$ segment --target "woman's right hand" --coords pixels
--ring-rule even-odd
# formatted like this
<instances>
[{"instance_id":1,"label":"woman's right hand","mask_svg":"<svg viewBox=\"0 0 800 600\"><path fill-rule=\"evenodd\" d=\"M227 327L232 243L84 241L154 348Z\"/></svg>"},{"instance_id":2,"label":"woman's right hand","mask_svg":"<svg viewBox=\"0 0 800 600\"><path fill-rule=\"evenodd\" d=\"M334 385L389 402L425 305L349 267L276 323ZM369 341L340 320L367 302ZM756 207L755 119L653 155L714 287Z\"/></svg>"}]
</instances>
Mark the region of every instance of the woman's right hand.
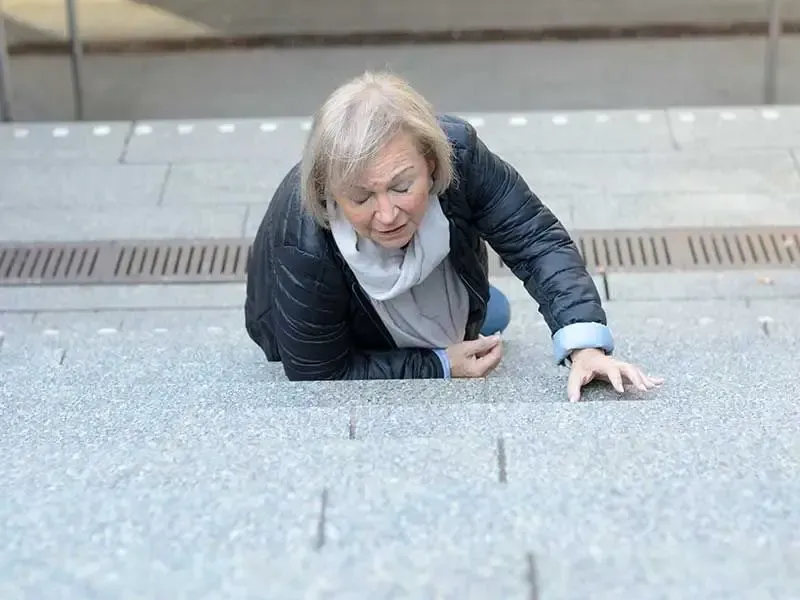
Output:
<instances>
[{"instance_id":1,"label":"woman's right hand","mask_svg":"<svg viewBox=\"0 0 800 600\"><path fill-rule=\"evenodd\" d=\"M480 336L477 340L465 341L451 346L446 349L451 369L451 378L479 378L487 376L501 361L503 354L502 340L499 334L486 337Z\"/></svg>"}]
</instances>

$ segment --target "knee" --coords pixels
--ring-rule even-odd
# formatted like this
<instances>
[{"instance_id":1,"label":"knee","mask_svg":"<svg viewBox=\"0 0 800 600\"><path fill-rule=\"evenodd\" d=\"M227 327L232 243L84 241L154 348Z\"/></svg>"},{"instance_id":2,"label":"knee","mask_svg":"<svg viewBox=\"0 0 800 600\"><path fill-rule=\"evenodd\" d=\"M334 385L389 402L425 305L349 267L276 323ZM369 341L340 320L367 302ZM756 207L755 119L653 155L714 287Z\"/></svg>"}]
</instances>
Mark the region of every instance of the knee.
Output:
<instances>
[{"instance_id":1,"label":"knee","mask_svg":"<svg viewBox=\"0 0 800 600\"><path fill-rule=\"evenodd\" d=\"M483 335L491 335L505 330L510 323L511 313L510 303L507 297L499 290L495 286L490 286L486 318L480 332Z\"/></svg>"}]
</instances>

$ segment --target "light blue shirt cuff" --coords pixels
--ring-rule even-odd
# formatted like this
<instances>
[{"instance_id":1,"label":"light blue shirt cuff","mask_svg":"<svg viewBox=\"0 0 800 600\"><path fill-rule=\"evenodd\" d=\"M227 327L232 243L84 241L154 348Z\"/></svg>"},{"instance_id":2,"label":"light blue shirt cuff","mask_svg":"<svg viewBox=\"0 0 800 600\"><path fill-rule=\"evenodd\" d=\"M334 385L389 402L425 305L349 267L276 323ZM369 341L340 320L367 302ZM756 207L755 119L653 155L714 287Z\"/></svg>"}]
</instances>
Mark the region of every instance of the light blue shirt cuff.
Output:
<instances>
[{"instance_id":1,"label":"light blue shirt cuff","mask_svg":"<svg viewBox=\"0 0 800 600\"><path fill-rule=\"evenodd\" d=\"M440 360L444 371L444 378L447 379L451 378L451 368L449 359L447 355L446 350L442 349L434 349L434 351Z\"/></svg>"},{"instance_id":2,"label":"light blue shirt cuff","mask_svg":"<svg viewBox=\"0 0 800 600\"><path fill-rule=\"evenodd\" d=\"M607 354L612 354L614 350L614 341L610 329L601 323L590 322L576 323L564 327L557 331L553 337L553 344L554 354L557 364L562 364L573 350L591 348L603 349Z\"/></svg>"}]
</instances>

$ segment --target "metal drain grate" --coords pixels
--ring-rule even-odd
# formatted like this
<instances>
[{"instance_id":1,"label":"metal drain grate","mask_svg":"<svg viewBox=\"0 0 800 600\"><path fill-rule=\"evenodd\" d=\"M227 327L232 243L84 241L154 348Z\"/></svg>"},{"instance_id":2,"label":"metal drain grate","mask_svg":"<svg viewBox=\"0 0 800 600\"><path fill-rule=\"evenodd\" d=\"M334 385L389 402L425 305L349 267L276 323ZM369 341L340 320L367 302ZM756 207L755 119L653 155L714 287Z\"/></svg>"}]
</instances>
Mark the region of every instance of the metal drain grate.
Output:
<instances>
[{"instance_id":1,"label":"metal drain grate","mask_svg":"<svg viewBox=\"0 0 800 600\"><path fill-rule=\"evenodd\" d=\"M766 227L762 228L740 228L638 230L626 231L605 230L574 232L573 237L588 269L591 273L614 272L651 272L748 269L768 268L773 269L800 267L800 227L788 228ZM495 254L501 269L508 271Z\"/></svg>"},{"instance_id":2,"label":"metal drain grate","mask_svg":"<svg viewBox=\"0 0 800 600\"><path fill-rule=\"evenodd\" d=\"M100 242L52 244L0 244L0 285L59 285L241 282L245 280L251 241L247 239L197 239L187 240ZM689 230L589 231L573 232L573 236L590 272L650 272L779 268L800 268L800 228L703 229ZM490 275L510 275L496 254L490 251Z\"/></svg>"},{"instance_id":3,"label":"metal drain grate","mask_svg":"<svg viewBox=\"0 0 800 600\"><path fill-rule=\"evenodd\" d=\"M58 244L0 244L0 284L10 285L119 284L187 283L233 282L245 280L246 266L250 246L248 240L236 239L232 240L185 240Z\"/></svg>"}]
</instances>

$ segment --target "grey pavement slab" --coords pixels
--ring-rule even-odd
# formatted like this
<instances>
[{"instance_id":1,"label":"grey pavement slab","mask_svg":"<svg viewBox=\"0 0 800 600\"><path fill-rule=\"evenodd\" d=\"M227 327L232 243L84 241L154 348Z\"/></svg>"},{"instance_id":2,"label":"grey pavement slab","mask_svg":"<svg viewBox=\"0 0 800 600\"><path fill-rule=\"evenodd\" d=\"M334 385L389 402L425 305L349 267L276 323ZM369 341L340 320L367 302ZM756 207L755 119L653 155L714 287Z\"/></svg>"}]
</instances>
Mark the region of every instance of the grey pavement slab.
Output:
<instances>
[{"instance_id":1,"label":"grey pavement slab","mask_svg":"<svg viewBox=\"0 0 800 600\"><path fill-rule=\"evenodd\" d=\"M733 108L720 111L706 108L693 111L669 110L670 125L679 148L696 149L708 149L723 148L727 149L770 148L790 148L797 147L797 141L800 136L800 109L795 106L766 106L759 108L753 107Z\"/></svg>"},{"instance_id":2,"label":"grey pavement slab","mask_svg":"<svg viewBox=\"0 0 800 600\"><path fill-rule=\"evenodd\" d=\"M732 447L706 442L713 450L710 460L695 450L692 434L665 441L670 445L657 449L636 433L600 442L575 438L569 451L537 442L540 431L534 428L526 439L507 442L511 478L504 484L497 483L497 459L491 438L307 441L300 450L292 440L273 440L258 434L242 440L201 417L200 422L164 431L164 420L143 421L148 427L132 440L66 438L51 449L57 430L16 428L9 445L2 481L8 536L14 544L5 555L7 585L23 586L33 593L72 598L110 595L121 589L149 596L161 594L204 596L303 597L310 589L334 598L371 597L388 598L411 593L434 597L526 597L526 552L536 553L539 584L549 598L618 597L620 590L637 590L637 597L662 598L664 593L758 599L757 590L790 595L797 587L797 459L763 434ZM329 489L322 548L315 549L322 487ZM571 468L573 451L595 476ZM32 469L31 448L39 459ZM135 421L124 434L141 426Z\"/></svg>"},{"instance_id":3,"label":"grey pavement slab","mask_svg":"<svg viewBox=\"0 0 800 600\"><path fill-rule=\"evenodd\" d=\"M167 165L115 165L51 163L30 164L0 164L0 208L59 209L102 208L108 206L125 205L128 212L139 207L155 207L160 201L168 170Z\"/></svg>"},{"instance_id":4,"label":"grey pavement slab","mask_svg":"<svg viewBox=\"0 0 800 600\"><path fill-rule=\"evenodd\" d=\"M594 152L664 152L675 151L665 111L618 111L609 112L567 111L559 113L537 112L470 114L460 114L474 124L482 138L490 148L502 153ZM235 160L266 163L287 170L299 159L306 136L304 125L309 121L302 119L281 119L275 120L247 119L225 120L213 119L194 124L176 120L137 123L125 154L125 162L153 162L220 161Z\"/></svg>"},{"instance_id":5,"label":"grey pavement slab","mask_svg":"<svg viewBox=\"0 0 800 600\"><path fill-rule=\"evenodd\" d=\"M164 285L44 286L10 286L0 288L0 313L69 311L179 309L241 309L245 296L245 283L187 285L173 284ZM608 277L612 303L618 301L730 300L753 301L760 299L793 300L800 296L797 275L794 270L751 269L726 271L658 273L610 273ZM492 278L492 283L519 301L526 293L517 279L509 274ZM600 278L595 277L595 283L602 295L603 287Z\"/></svg>"},{"instance_id":6,"label":"grey pavement slab","mask_svg":"<svg viewBox=\"0 0 800 600\"><path fill-rule=\"evenodd\" d=\"M534 597L525 586L527 551L536 555L541 598L616 598L628 593L644 598L683 597L720 597L743 598L793 597L798 587L798 573L791 563L797 556L796 539L783 530L797 518L791 507L797 484L786 480L764 484L755 473L737 482L701 482L670 473L672 481L642 480L633 485L610 481L594 483L573 480L563 486L545 478L527 481L517 489L487 491L467 483L452 486L385 484L380 491L365 485L363 493L345 493L341 498L342 514L338 521L332 516L332 529L342 520L341 536L368 538L369 542L340 543L330 550L352 554L356 559L345 562L343 571L357 580L357 573L381 571L400 575L380 587L368 579L363 583L378 597L392 597L413 590L428 597ZM348 577L340 585L342 598L347 596ZM748 522L744 529L731 525L740 519ZM766 507L762 504L765 495L775 502Z\"/></svg>"},{"instance_id":7,"label":"grey pavement slab","mask_svg":"<svg viewBox=\"0 0 800 600\"><path fill-rule=\"evenodd\" d=\"M34 325L35 313L14 313L0 312L0 329L3 333L0 336L4 336L13 331L34 331L37 327Z\"/></svg>"},{"instance_id":8,"label":"grey pavement slab","mask_svg":"<svg viewBox=\"0 0 800 600\"><path fill-rule=\"evenodd\" d=\"M290 168L282 169L280 165L267 165L256 160L247 162L208 162L172 165L165 187L163 201L165 205L242 204L253 204L266 208L280 183ZM299 151L295 160L300 161Z\"/></svg>"},{"instance_id":9,"label":"grey pavement slab","mask_svg":"<svg viewBox=\"0 0 800 600\"><path fill-rule=\"evenodd\" d=\"M130 148L149 164L102 165L91 162L8 163L0 167L0 205L12 207L0 225L0 234L10 240L49 239L62 241L92 238L228 236L253 236L280 180L299 157L304 133L299 119L264 121L244 120L233 122L213 121L191 124L163 120L152 125L152 132L134 137ZM665 226L730 226L797 223L800 206L800 170L789 150L661 150L615 152L613 138L623 137L628 124L620 126L613 121L591 126L616 132L598 143L605 151L590 152L576 144L574 152L567 150L537 152L533 146L519 150L537 129L568 130L585 126L580 123L589 113L566 113L567 123L546 126L544 113L523 125L513 125L515 114L495 115L479 127L485 137L500 136L494 149L514 166L569 229ZM543 137L557 145L573 139L552 132ZM619 111L614 118L636 122L637 111ZM290 140L278 153L268 140ZM128 204L146 207L127 215ZM147 207L162 202L164 210ZM577 134L577 141L587 138L587 134ZM224 130L226 123L235 127L233 131ZM645 128L653 123L636 123Z\"/></svg>"},{"instance_id":10,"label":"grey pavement slab","mask_svg":"<svg viewBox=\"0 0 800 600\"><path fill-rule=\"evenodd\" d=\"M581 152L577 153L559 152L554 154L510 151L502 146L495 150L524 176L533 189L544 196L555 193L572 195L604 193L613 194L665 194L680 193L713 194L766 194L771 195L796 194L800 192L800 174L791 153L786 150L756 150L734 152L721 148L710 151L687 150L643 153Z\"/></svg>"},{"instance_id":11,"label":"grey pavement slab","mask_svg":"<svg viewBox=\"0 0 800 600\"><path fill-rule=\"evenodd\" d=\"M0 238L9 241L25 242L30 241L65 242L96 240L155 239L178 238L237 238L243 235L247 210L245 206L224 206L211 208L203 206L148 206L138 207L105 205L93 207L43 209L39 208L12 208L4 211L0 227Z\"/></svg>"},{"instance_id":12,"label":"grey pavement slab","mask_svg":"<svg viewBox=\"0 0 800 600\"><path fill-rule=\"evenodd\" d=\"M654 152L672 150L674 146L666 114L660 110L612 110L614 111L529 112L476 115L465 115L476 127L482 138L489 147L504 152L550 152L569 151L573 152L602 150L610 152Z\"/></svg>"},{"instance_id":13,"label":"grey pavement slab","mask_svg":"<svg viewBox=\"0 0 800 600\"><path fill-rule=\"evenodd\" d=\"M749 441L756 431L775 432L767 446L773 448L779 431L781 438L777 442L782 457L786 452L797 456L798 444L793 432L798 411L792 399L762 390L745 397L707 394L678 402L586 402L572 405L568 410L562 403L473 403L462 405L428 403L419 405L355 406L353 412L355 439L362 439L468 437L479 435L486 439L510 441L524 445L523 457L542 453L542 470L546 473L548 457L570 456L586 477L602 477L603 469L594 470L591 464L592 442L606 446L612 438L621 440L616 452L631 443L631 436L640 435L650 446L649 453L657 453L670 445L667 436L676 435L688 443L685 432L692 431L700 439L702 430L730 431L732 448L739 448L741 444L762 443L737 440L737 435ZM723 460L719 452L726 444L726 432L722 437L710 436L698 442L692 460L712 460L708 457L700 458L700 450L717 441L713 460ZM513 456L507 453L507 475L511 480L524 481L530 476L525 472L514 475ZM616 467L622 473L631 466L622 459ZM552 476L558 478L557 468L553 467ZM643 463L639 468L650 467Z\"/></svg>"},{"instance_id":14,"label":"grey pavement slab","mask_svg":"<svg viewBox=\"0 0 800 600\"><path fill-rule=\"evenodd\" d=\"M617 301L646 300L660 301L696 299L760 299L779 298L796 300L800 295L800 271L793 269L776 270L765 268L761 270L715 272L668 273L609 273L608 278L611 299Z\"/></svg>"},{"instance_id":15,"label":"grey pavement slab","mask_svg":"<svg viewBox=\"0 0 800 600\"><path fill-rule=\"evenodd\" d=\"M522 403L563 403L566 399L566 369L553 364L549 333L533 304L506 284L512 302L513 320L504 335L505 358L496 371L486 380L459 381L325 382L287 383L280 363L267 363L245 332L239 311L155 311L125 315L116 312L89 314L65 313L38 315L32 323L9 330L4 341L2 358L15 388L25 394L58 395L60 389L95 394L96 381L104 381L104 394L114 394L122 401L136 403L139 391L137 381L159 382L169 386L172 403L188 404L198 397L251 399L267 406L333 406L365 403L394 404L397 397L410 404ZM795 352L800 334L792 301L766 300L758 303L704 302L609 302L609 321L617 341L617 356L640 365L645 371L667 379L666 386L645 396L632 391L621 398L606 385L588 387L584 400L640 400L682 404L696 398L722 398L735 403L758 395L793 394L798 385L785 360ZM63 361L55 371L47 360L47 383L39 380L40 371L28 369L23 357L53 350L64 351Z\"/></svg>"},{"instance_id":16,"label":"grey pavement slab","mask_svg":"<svg viewBox=\"0 0 800 600\"><path fill-rule=\"evenodd\" d=\"M0 161L38 161L67 160L71 161L88 160L105 164L118 162L122 156L132 125L123 119L118 121L89 123L59 122L48 123L34 122L5 123L0 126Z\"/></svg>"},{"instance_id":17,"label":"grey pavement slab","mask_svg":"<svg viewBox=\"0 0 800 600\"><path fill-rule=\"evenodd\" d=\"M570 203L572 228L581 230L604 229L650 229L655 223L664 228L727 227L800 225L800 194L789 195L758 193L716 193L690 192L621 194L617 193L587 193L574 193Z\"/></svg>"},{"instance_id":18,"label":"grey pavement slab","mask_svg":"<svg viewBox=\"0 0 800 600\"><path fill-rule=\"evenodd\" d=\"M133 309L182 308L190 309L243 307L245 295L245 283L183 285L179 284L153 285L60 286L54 287L25 286L0 288L0 312L121 310Z\"/></svg>"},{"instance_id":19,"label":"grey pavement slab","mask_svg":"<svg viewBox=\"0 0 800 600\"><path fill-rule=\"evenodd\" d=\"M128 163L169 162L178 163L235 160L261 163L262 168L282 169L287 170L299 159L306 136L304 126L308 119L240 119L205 119L199 122L166 120L152 122L142 121L134 124L132 137L125 151L124 161Z\"/></svg>"},{"instance_id":20,"label":"grey pavement slab","mask_svg":"<svg viewBox=\"0 0 800 600\"><path fill-rule=\"evenodd\" d=\"M564 370L549 365L549 336L520 284L508 278L495 281L511 298L514 318L504 337L508 347L505 368L485 381L290 384L281 379L279 368L267 366L243 331L240 310L94 311L0 315L2 380L0 490L6 543L0 549L3 591L64 598L107 597L121 593L175 597L334 598L419 596L445 598L528 597L526 552L535 553L540 591L547 598L690 597L761 598L794 596L800 590L798 518L800 447L796 436L798 383L786 360L796 353L800 330L793 301L608 302L609 315L621 353L666 376L668 382L647 401L564 403ZM323 488L328 490L322 548L318 524ZM601 387L586 393L587 400L615 400L616 395ZM46 362L47 351L66 351L62 363ZM496 443L504 437L502 466Z\"/></svg>"}]
</instances>

